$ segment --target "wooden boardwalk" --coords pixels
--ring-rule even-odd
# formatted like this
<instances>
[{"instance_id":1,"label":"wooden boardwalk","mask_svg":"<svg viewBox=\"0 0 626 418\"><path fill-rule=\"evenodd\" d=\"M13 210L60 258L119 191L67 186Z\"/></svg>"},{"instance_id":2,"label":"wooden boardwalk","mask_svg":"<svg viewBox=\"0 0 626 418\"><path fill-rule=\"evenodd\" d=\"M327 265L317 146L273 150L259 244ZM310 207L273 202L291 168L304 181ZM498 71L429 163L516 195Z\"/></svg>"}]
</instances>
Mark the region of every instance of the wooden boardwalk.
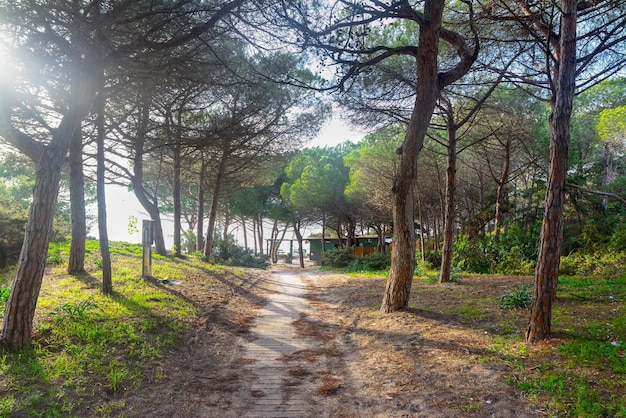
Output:
<instances>
[{"instance_id":1,"label":"wooden boardwalk","mask_svg":"<svg viewBox=\"0 0 626 418\"><path fill-rule=\"evenodd\" d=\"M297 272L298 271L279 271L275 273L277 280L276 293L270 295L268 303L260 312L252 327L253 340L245 342L245 372L251 376L249 386L241 388L235 396L251 399L248 405L238 412L239 417L302 417L314 414L306 399L305 386L293 384L294 376L290 376L283 357L310 348L295 333L292 323L300 318L302 313L311 313L312 309L303 297L306 287Z\"/></svg>"}]
</instances>

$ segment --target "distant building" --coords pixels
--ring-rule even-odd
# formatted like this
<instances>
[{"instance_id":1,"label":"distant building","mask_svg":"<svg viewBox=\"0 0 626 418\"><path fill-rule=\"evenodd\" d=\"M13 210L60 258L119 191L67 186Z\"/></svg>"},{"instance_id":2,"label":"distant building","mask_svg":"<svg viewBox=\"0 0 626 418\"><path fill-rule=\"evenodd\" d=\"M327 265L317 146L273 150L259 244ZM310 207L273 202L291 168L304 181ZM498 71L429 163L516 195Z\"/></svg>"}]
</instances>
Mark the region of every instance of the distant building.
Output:
<instances>
[{"instance_id":1,"label":"distant building","mask_svg":"<svg viewBox=\"0 0 626 418\"><path fill-rule=\"evenodd\" d=\"M322 237L309 237L304 240L310 242L310 260L320 262L322 261L322 244L325 251L331 251L339 247L339 238L335 237L325 237L322 243ZM359 257L366 256L376 251L378 244L378 235L366 235L355 237L356 244L352 246L352 255ZM347 238L342 238L341 241L344 248L347 244ZM387 238L385 241L385 246L389 244L390 240Z\"/></svg>"}]
</instances>

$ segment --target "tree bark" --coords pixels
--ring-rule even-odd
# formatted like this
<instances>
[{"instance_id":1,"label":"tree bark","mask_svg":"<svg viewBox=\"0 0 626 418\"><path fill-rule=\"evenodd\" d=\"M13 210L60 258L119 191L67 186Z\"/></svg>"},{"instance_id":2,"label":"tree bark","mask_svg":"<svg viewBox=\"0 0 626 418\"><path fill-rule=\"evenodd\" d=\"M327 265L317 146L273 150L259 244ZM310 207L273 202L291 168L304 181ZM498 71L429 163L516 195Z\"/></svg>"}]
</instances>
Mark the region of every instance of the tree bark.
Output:
<instances>
[{"instance_id":1,"label":"tree bark","mask_svg":"<svg viewBox=\"0 0 626 418\"><path fill-rule=\"evenodd\" d=\"M577 0L562 0L561 31L557 56L559 61L555 68L552 103L552 111L550 117L550 159L540 244L535 276L529 325L524 339L531 344L543 340L549 336L551 331L551 307L556 294L563 234L563 211L568 164L568 156L570 140L570 123L575 84L577 4Z\"/></svg>"},{"instance_id":2,"label":"tree bark","mask_svg":"<svg viewBox=\"0 0 626 418\"><path fill-rule=\"evenodd\" d=\"M246 222L245 216L241 215L241 221L243 236L243 247L247 249L248 247L247 231Z\"/></svg>"},{"instance_id":3,"label":"tree bark","mask_svg":"<svg viewBox=\"0 0 626 418\"><path fill-rule=\"evenodd\" d=\"M71 213L71 240L69 257L68 262L68 274L80 274L85 272L84 264L85 262L85 246L87 233L84 184L82 132L78 128L72 138L70 146L68 162L69 168L70 193Z\"/></svg>"},{"instance_id":4,"label":"tree bark","mask_svg":"<svg viewBox=\"0 0 626 418\"><path fill-rule=\"evenodd\" d=\"M262 255L264 254L263 240L264 236L263 225L263 217L259 215L256 224L257 229L256 231L256 235L258 239L259 254Z\"/></svg>"},{"instance_id":5,"label":"tree bark","mask_svg":"<svg viewBox=\"0 0 626 418\"><path fill-rule=\"evenodd\" d=\"M425 22L420 26L419 45L416 59L418 87L415 103L405 138L401 148L402 152L393 187L393 246L390 273L381 307L381 312L387 313L403 309L408 306L415 265L415 258L414 191L417 172L417 158L422 148L427 129L435 106L439 91L438 74L438 54L439 36L444 5L444 0L433 0L426 2L424 12Z\"/></svg>"},{"instance_id":6,"label":"tree bark","mask_svg":"<svg viewBox=\"0 0 626 418\"><path fill-rule=\"evenodd\" d=\"M56 206L61 171L72 139L90 109L94 94L93 83L87 78L82 78L73 87L70 99L71 106L55 130L51 141L46 147L11 127L9 110L0 99L0 133L17 148L33 160L36 167L33 197L29 212L29 217L15 277L5 309L0 345L18 351L31 342L33 321L44 272Z\"/></svg>"},{"instance_id":7,"label":"tree bark","mask_svg":"<svg viewBox=\"0 0 626 418\"><path fill-rule=\"evenodd\" d=\"M614 181L615 177L613 170L613 160L615 154L613 144L611 139L606 139L604 146L603 171L602 172L602 186L604 186L605 190L608 190L608 186ZM608 197L604 196L602 201L603 207L606 210L608 206Z\"/></svg>"},{"instance_id":8,"label":"tree bark","mask_svg":"<svg viewBox=\"0 0 626 418\"><path fill-rule=\"evenodd\" d=\"M302 234L300 230L300 222L298 222L294 221L293 224L294 232L296 236L299 248L298 252L299 258L299 263L301 268L305 268L304 262L304 258L302 248L303 239Z\"/></svg>"},{"instance_id":9,"label":"tree bark","mask_svg":"<svg viewBox=\"0 0 626 418\"><path fill-rule=\"evenodd\" d=\"M37 162L36 175L36 182L23 245L18 264L16 275L5 310L3 326L2 343L10 349L19 350L31 341L33 320L46 262L50 234L52 230L53 221L59 187L60 174L65 154L60 151L55 155L49 154Z\"/></svg>"},{"instance_id":10,"label":"tree bark","mask_svg":"<svg viewBox=\"0 0 626 418\"><path fill-rule=\"evenodd\" d=\"M210 260L213 248L214 239L213 238L215 228L215 224L217 216L217 208L219 201L221 191L225 177L226 171L226 166L228 158L228 153L227 149L224 149L216 177L209 216L204 251L205 260Z\"/></svg>"},{"instance_id":11,"label":"tree bark","mask_svg":"<svg viewBox=\"0 0 626 418\"><path fill-rule=\"evenodd\" d=\"M496 200L494 220L494 239L496 242L499 240L503 214L503 208L506 186L509 180L510 162L511 141L510 137L507 137L504 142L505 150L505 155L502 170L500 177L497 181Z\"/></svg>"},{"instance_id":12,"label":"tree bark","mask_svg":"<svg viewBox=\"0 0 626 418\"><path fill-rule=\"evenodd\" d=\"M451 281L451 266L453 254L454 227L455 213L456 174L456 165L457 155L456 150L457 146L456 129L449 122L448 131L447 158L446 181L446 189L442 253L442 262L440 272L439 284ZM452 114L447 115L451 118Z\"/></svg>"},{"instance_id":13,"label":"tree bark","mask_svg":"<svg viewBox=\"0 0 626 418\"><path fill-rule=\"evenodd\" d=\"M182 257L181 240L181 217L182 219L181 210L181 183L180 179L181 171L181 166L180 145L176 144L173 148L173 200L174 234L174 246L175 250L174 257Z\"/></svg>"},{"instance_id":14,"label":"tree bark","mask_svg":"<svg viewBox=\"0 0 626 418\"><path fill-rule=\"evenodd\" d=\"M133 175L131 179L134 193L140 203L148 213L154 223L154 240L156 252L161 255L166 255L166 250L157 198L154 195L152 202L146 195L143 185L143 159L145 139L149 118L149 111L151 100L150 93L144 92L142 107L140 118L140 125L134 142L135 152L133 160Z\"/></svg>"},{"instance_id":15,"label":"tree bark","mask_svg":"<svg viewBox=\"0 0 626 418\"><path fill-rule=\"evenodd\" d=\"M424 221L422 205L421 197L418 185L416 187L416 199L418 207L418 214L420 233L420 243L421 261L425 263L425 246Z\"/></svg>"},{"instance_id":16,"label":"tree bark","mask_svg":"<svg viewBox=\"0 0 626 418\"><path fill-rule=\"evenodd\" d=\"M102 261L102 289L103 293L109 295L113 293L111 259L109 247L107 220L107 214L105 188L105 174L106 170L105 163L105 136L104 115L106 100L103 93L104 87L104 83L102 80L97 96L95 105L96 105L97 118L96 122L97 132L97 169L96 178L98 214L98 223L100 250Z\"/></svg>"},{"instance_id":17,"label":"tree bark","mask_svg":"<svg viewBox=\"0 0 626 418\"><path fill-rule=\"evenodd\" d=\"M205 155L201 155L201 167L199 175L198 183L197 206L197 223L196 228L197 234L196 245L196 249L198 252L203 251L205 242L203 238L204 230L204 195L205 191L204 187L206 171L206 162L204 156Z\"/></svg>"}]
</instances>

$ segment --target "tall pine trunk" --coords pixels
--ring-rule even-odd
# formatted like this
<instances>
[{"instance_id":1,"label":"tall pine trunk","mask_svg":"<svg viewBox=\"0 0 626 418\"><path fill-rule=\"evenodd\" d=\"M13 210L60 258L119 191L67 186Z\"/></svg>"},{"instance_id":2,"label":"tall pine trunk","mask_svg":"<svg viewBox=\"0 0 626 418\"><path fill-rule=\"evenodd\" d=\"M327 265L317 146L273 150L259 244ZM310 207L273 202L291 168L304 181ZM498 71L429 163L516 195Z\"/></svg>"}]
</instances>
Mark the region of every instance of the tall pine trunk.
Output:
<instances>
[{"instance_id":1,"label":"tall pine trunk","mask_svg":"<svg viewBox=\"0 0 626 418\"><path fill-rule=\"evenodd\" d=\"M174 257L182 257L181 242L181 220L182 216L181 205L181 183L180 179L181 173L181 166L180 145L176 144L173 148L173 188L172 192L173 196L174 236L174 248L175 250Z\"/></svg>"},{"instance_id":2,"label":"tall pine trunk","mask_svg":"<svg viewBox=\"0 0 626 418\"><path fill-rule=\"evenodd\" d=\"M496 200L494 222L494 241L499 241L501 225L502 225L503 211L504 202L506 190L506 186L509 181L510 161L511 141L510 137L507 137L504 142L505 150L505 157L503 163L502 171L500 177L497 181Z\"/></svg>"},{"instance_id":3,"label":"tall pine trunk","mask_svg":"<svg viewBox=\"0 0 626 418\"><path fill-rule=\"evenodd\" d=\"M15 279L5 308L2 339L3 345L15 350L21 349L32 340L32 325L45 267L48 250L49 239L51 234L59 187L60 174L65 155L59 152L54 155L49 154L37 162L35 187L22 249L19 260Z\"/></svg>"},{"instance_id":4,"label":"tall pine trunk","mask_svg":"<svg viewBox=\"0 0 626 418\"><path fill-rule=\"evenodd\" d=\"M107 216L105 186L105 174L106 170L105 161L105 136L104 115L105 107L104 84L102 81L96 100L96 106L97 118L96 122L97 130L97 181L98 228L99 234L100 251L102 262L102 289L103 293L109 295L113 293L111 259L109 246L107 220Z\"/></svg>"},{"instance_id":5,"label":"tall pine trunk","mask_svg":"<svg viewBox=\"0 0 626 418\"><path fill-rule=\"evenodd\" d=\"M446 190L443 233L442 260L439 282L443 283L451 281L451 268L453 253L455 209L456 177L456 163L457 158L456 147L457 143L456 130L453 126L448 126L447 162L446 177ZM448 117L452 117L451 113Z\"/></svg>"},{"instance_id":6,"label":"tall pine trunk","mask_svg":"<svg viewBox=\"0 0 626 418\"><path fill-rule=\"evenodd\" d=\"M303 239L302 234L300 230L300 222L294 221L293 224L294 232L296 236L299 250L298 249L299 263L300 267L303 268L305 267L304 261L304 257L302 249ZM293 251L291 251L291 254L293 254Z\"/></svg>"},{"instance_id":7,"label":"tall pine trunk","mask_svg":"<svg viewBox=\"0 0 626 418\"><path fill-rule=\"evenodd\" d=\"M205 155L201 155L201 166L198 181L197 206L197 219L196 232L197 236L196 241L196 251L203 251L204 247L205 240L203 239L204 229L204 197L205 191L204 187L206 170L206 162L204 156Z\"/></svg>"},{"instance_id":8,"label":"tall pine trunk","mask_svg":"<svg viewBox=\"0 0 626 418\"><path fill-rule=\"evenodd\" d=\"M415 266L415 256L414 193L417 171L417 158L422 147L439 92L438 75L438 54L439 36L444 5L444 0L433 0L426 3L424 11L425 21L420 27L419 38L419 46L416 59L418 87L415 103L405 138L402 145L399 165L392 190L393 194L393 212L392 216L394 228L392 241L393 245L390 272L381 307L381 312L393 312L407 307L409 300Z\"/></svg>"},{"instance_id":9,"label":"tall pine trunk","mask_svg":"<svg viewBox=\"0 0 626 418\"><path fill-rule=\"evenodd\" d=\"M79 274L85 272L84 266L85 260L85 247L87 234L85 200L83 164L83 156L82 133L80 127L73 136L70 146L68 162L69 168L70 193L71 215L71 239L69 256L68 261L68 274Z\"/></svg>"},{"instance_id":10,"label":"tall pine trunk","mask_svg":"<svg viewBox=\"0 0 626 418\"><path fill-rule=\"evenodd\" d=\"M550 160L545 201L545 208L542 225L539 252L537 260L529 325L525 335L526 342L533 343L543 340L549 336L551 331L551 313L552 303L556 296L556 291L563 235L563 213L568 165L568 156L570 140L570 124L575 84L577 4L576 0L562 0L561 31L557 56L559 61L555 68L552 103L552 111L550 117Z\"/></svg>"},{"instance_id":11,"label":"tall pine trunk","mask_svg":"<svg viewBox=\"0 0 626 418\"><path fill-rule=\"evenodd\" d=\"M224 181L226 173L226 165L228 157L228 153L225 148L218 169L215 182L208 222L205 246L204 249L204 254L206 261L210 260L214 244L214 234L217 215L217 208L219 201L221 191Z\"/></svg>"}]
</instances>

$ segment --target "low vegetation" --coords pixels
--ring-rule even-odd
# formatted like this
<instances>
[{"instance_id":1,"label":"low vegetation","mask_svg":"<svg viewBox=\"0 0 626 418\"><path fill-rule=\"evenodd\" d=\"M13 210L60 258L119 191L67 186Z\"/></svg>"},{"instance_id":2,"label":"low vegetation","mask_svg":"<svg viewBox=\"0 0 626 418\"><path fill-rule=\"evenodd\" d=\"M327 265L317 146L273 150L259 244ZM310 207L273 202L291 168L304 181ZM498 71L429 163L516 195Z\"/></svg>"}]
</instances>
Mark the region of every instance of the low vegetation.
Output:
<instances>
[{"instance_id":1,"label":"low vegetation","mask_svg":"<svg viewBox=\"0 0 626 418\"><path fill-rule=\"evenodd\" d=\"M124 243L112 242L111 246L114 262L114 296L106 297L100 291L100 259L97 241L87 241L87 274L72 277L65 272L68 250L68 243L51 244L48 258L49 268L37 305L36 330L33 344L18 353L0 351L0 417L25 416L108 416L124 407L124 393L135 390L145 382L159 380L164 372L152 366L174 345L180 340L182 334L198 316L198 307L187 298L176 292L175 286L152 279L141 279L141 247ZM174 283L199 278L208 292L214 287L223 287L229 295L233 291L214 277L223 273L223 267L211 267L196 258L181 260L156 255L152 269L155 277ZM3 270L0 279L0 314L4 308L14 271L10 268Z\"/></svg>"},{"instance_id":2,"label":"low vegetation","mask_svg":"<svg viewBox=\"0 0 626 418\"><path fill-rule=\"evenodd\" d=\"M581 259L574 263L565 256L563 263L568 273L587 273L561 276L553 316L553 338L533 348L523 343L532 281L531 276L491 276L456 272L461 281L442 285L436 283L437 272L427 263L418 263L409 311L383 317L378 311L386 274L386 257L379 255L349 260L344 270L373 270L377 272L341 274L339 281L326 284L334 290L329 294L321 283L316 287L317 297L342 299L340 319L366 329L361 355L370 356L382 337L381 350L389 350L385 332L395 335L393 361L405 358L409 373L423 341L435 345L441 359L449 349L453 358L468 365L485 364L505 371L507 385L550 414L566 417L626 416L626 277L620 255ZM229 268L209 265L194 257L180 259L158 256L153 261L153 275L170 282L140 279L141 247L122 243L112 243L115 295L106 298L100 291L98 243L87 241L87 275L73 276L65 274L68 244L51 244L49 268L39 299L34 343L21 353L0 352L0 417L25 416L115 416L128 408L127 397L151 384L156 386L169 371L158 365L183 342L185 332L197 324L201 306L177 291L175 283L195 281L198 285L194 291L206 293L213 310L218 310L230 298L236 298L237 289L224 278L251 275ZM4 269L0 277L0 310L4 308L14 270ZM343 397L340 382L327 380L321 390L328 397ZM226 322L227 332L236 335L249 327L251 318ZM486 406L474 400L455 407L460 411L467 409L477 416ZM466 351L461 358L455 348L457 344ZM325 311L329 324L336 313ZM404 383L397 379L398 393ZM388 377L376 376L382 383Z\"/></svg>"}]
</instances>

